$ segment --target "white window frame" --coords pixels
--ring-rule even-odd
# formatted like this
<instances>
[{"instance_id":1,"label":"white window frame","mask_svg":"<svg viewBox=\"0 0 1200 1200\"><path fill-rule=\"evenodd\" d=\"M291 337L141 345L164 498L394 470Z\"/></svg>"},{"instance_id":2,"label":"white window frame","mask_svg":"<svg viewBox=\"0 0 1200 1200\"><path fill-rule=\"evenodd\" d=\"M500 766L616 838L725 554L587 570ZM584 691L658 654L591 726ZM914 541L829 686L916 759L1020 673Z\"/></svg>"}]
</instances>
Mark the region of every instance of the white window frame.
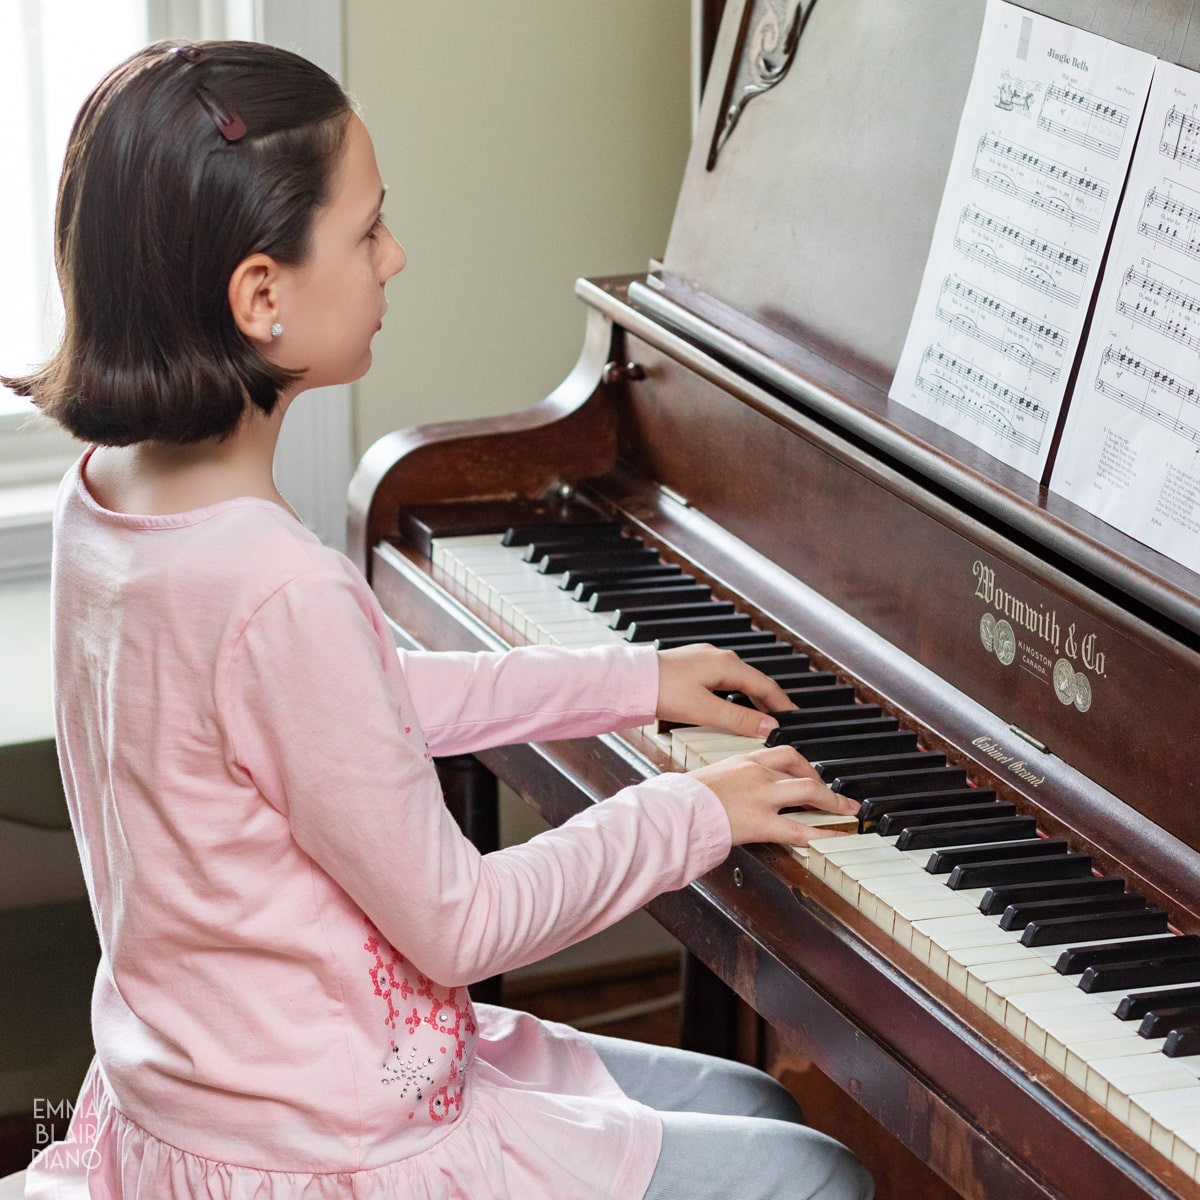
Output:
<instances>
[{"instance_id":1,"label":"white window frame","mask_svg":"<svg viewBox=\"0 0 1200 1200\"><path fill-rule=\"evenodd\" d=\"M30 414L0 413L0 583L49 577L51 541L50 532L54 498L60 478L80 452L80 445L49 422ZM346 497L352 466L351 388L347 385L306 392L294 405L285 423L276 460L276 478L280 488L310 528L330 546L345 549ZM339 80L344 81L342 16L344 0L252 0L251 27L233 11L245 8L238 0L149 0L151 38L169 29L177 36L210 37L227 31L234 36L250 36L297 51L317 63Z\"/></svg>"}]
</instances>

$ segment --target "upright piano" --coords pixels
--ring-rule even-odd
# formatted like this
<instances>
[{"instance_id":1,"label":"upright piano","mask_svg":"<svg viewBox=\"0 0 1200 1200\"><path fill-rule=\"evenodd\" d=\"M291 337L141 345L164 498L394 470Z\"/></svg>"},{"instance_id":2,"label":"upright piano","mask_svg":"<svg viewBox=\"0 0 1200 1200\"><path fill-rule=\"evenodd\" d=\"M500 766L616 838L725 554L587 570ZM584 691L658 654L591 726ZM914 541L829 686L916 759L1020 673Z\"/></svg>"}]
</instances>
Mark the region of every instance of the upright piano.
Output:
<instances>
[{"instance_id":1,"label":"upright piano","mask_svg":"<svg viewBox=\"0 0 1200 1200\"><path fill-rule=\"evenodd\" d=\"M650 911L771 1027L964 1198L1200 1197L1200 769L1200 579L887 397L914 305L979 38L984 0L737 0L726 5L666 254L644 276L579 281L587 328L578 364L552 395L521 413L396 431L368 450L351 484L350 549L406 643L436 649L496 648L540 640L585 645L616 638L725 644L776 674L796 705L782 731L838 788L867 802L862 831L799 856L777 847L744 847L689 889L659 898ZM493 749L479 759L554 823L651 773L687 768L746 747L702 730L645 728L592 739ZM1200 66L1200 5L1188 0L1044 0L1028 7L1192 68Z\"/></svg>"}]
</instances>

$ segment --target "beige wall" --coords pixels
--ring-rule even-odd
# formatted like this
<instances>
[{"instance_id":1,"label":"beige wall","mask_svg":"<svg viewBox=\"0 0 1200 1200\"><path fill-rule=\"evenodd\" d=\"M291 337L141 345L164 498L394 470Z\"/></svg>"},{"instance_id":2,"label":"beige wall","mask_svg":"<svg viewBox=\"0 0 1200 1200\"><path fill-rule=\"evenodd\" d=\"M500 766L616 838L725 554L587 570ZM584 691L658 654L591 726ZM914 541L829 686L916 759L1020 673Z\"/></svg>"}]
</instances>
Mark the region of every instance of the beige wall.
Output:
<instances>
[{"instance_id":1,"label":"beige wall","mask_svg":"<svg viewBox=\"0 0 1200 1200\"><path fill-rule=\"evenodd\" d=\"M645 272L649 258L663 254L689 141L689 0L511 0L504 4L442 4L402 0L346 0L346 79L372 134L388 194L385 211L391 228L406 249L410 264L388 287L389 313L375 344L375 365L354 391L355 456L380 436L408 424L513 411L539 401L568 373L582 345L584 312L572 289L578 276ZM675 944L648 916L638 912L606 933L517 974L564 970L664 951ZM543 827L538 817L509 794L501 807L505 842L521 841Z\"/></svg>"},{"instance_id":2,"label":"beige wall","mask_svg":"<svg viewBox=\"0 0 1200 1200\"><path fill-rule=\"evenodd\" d=\"M645 271L650 256L662 255L687 150L689 118L689 0L511 0L504 4L446 4L397 0L347 0L346 9L347 82L372 133L388 195L384 212L410 258L406 271L388 286L390 312L376 341L374 369L355 389L355 455L393 428L429 421L510 411L536 403L568 373L583 340L583 309L571 290L577 276Z\"/></svg>"}]
</instances>

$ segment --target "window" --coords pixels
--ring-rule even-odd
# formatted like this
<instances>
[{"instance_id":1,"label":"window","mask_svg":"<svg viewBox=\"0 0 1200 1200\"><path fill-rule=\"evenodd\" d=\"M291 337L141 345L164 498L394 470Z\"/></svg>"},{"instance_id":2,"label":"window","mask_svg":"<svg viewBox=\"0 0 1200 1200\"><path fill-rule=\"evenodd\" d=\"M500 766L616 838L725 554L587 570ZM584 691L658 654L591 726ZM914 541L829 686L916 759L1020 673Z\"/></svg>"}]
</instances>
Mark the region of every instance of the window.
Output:
<instances>
[{"instance_id":1,"label":"window","mask_svg":"<svg viewBox=\"0 0 1200 1200\"><path fill-rule=\"evenodd\" d=\"M6 186L0 189L0 371L16 374L45 360L59 339L62 317L51 251L54 201L64 148L74 116L89 90L108 68L140 46L160 38L254 37L295 48L341 77L341 0L104 0L21 0L0 6L0 45L22 47L0 78L0 162L6 163ZM46 572L49 560L49 519L58 479L80 450L70 438L35 415L28 401L0 387L0 581ZM276 470L280 485L309 525L331 545L343 544L346 488L351 467L348 389L327 389L331 394L290 414Z\"/></svg>"},{"instance_id":2,"label":"window","mask_svg":"<svg viewBox=\"0 0 1200 1200\"><path fill-rule=\"evenodd\" d=\"M0 8L0 44L23 47L23 53L10 56L10 68L0 75L0 113L6 114L0 129L0 160L9 166L8 184L0 194L0 261L5 262L5 282L0 288L0 361L8 372L21 371L44 360L54 346L61 323L61 308L54 280L50 248L57 177L71 123L90 86L110 66L148 40L148 19L145 0L117 0L98 5L89 0L30 0ZM4 389L0 391L0 413L28 413L29 403Z\"/></svg>"}]
</instances>

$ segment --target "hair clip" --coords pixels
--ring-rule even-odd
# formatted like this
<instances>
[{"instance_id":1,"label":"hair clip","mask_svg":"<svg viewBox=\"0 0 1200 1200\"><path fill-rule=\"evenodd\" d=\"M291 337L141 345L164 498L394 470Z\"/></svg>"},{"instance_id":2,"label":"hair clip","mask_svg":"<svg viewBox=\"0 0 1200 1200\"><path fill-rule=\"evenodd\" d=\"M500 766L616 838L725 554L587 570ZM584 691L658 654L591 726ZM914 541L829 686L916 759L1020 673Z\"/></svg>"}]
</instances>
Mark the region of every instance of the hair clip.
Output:
<instances>
[{"instance_id":1,"label":"hair clip","mask_svg":"<svg viewBox=\"0 0 1200 1200\"><path fill-rule=\"evenodd\" d=\"M247 128L245 122L236 112L224 110L210 94L201 88L196 88L196 96L216 125L218 130L228 143L237 142L247 134Z\"/></svg>"},{"instance_id":2,"label":"hair clip","mask_svg":"<svg viewBox=\"0 0 1200 1200\"><path fill-rule=\"evenodd\" d=\"M176 55L193 64L205 61L210 58L209 52L193 45L179 45L171 48L170 54Z\"/></svg>"},{"instance_id":3,"label":"hair clip","mask_svg":"<svg viewBox=\"0 0 1200 1200\"><path fill-rule=\"evenodd\" d=\"M237 113L219 104L211 94L202 88L196 88L196 97L214 122L221 135L229 142L237 142L247 134L246 124ZM210 60L211 56L207 50L193 45L180 45L171 48L170 53L193 65Z\"/></svg>"}]
</instances>

